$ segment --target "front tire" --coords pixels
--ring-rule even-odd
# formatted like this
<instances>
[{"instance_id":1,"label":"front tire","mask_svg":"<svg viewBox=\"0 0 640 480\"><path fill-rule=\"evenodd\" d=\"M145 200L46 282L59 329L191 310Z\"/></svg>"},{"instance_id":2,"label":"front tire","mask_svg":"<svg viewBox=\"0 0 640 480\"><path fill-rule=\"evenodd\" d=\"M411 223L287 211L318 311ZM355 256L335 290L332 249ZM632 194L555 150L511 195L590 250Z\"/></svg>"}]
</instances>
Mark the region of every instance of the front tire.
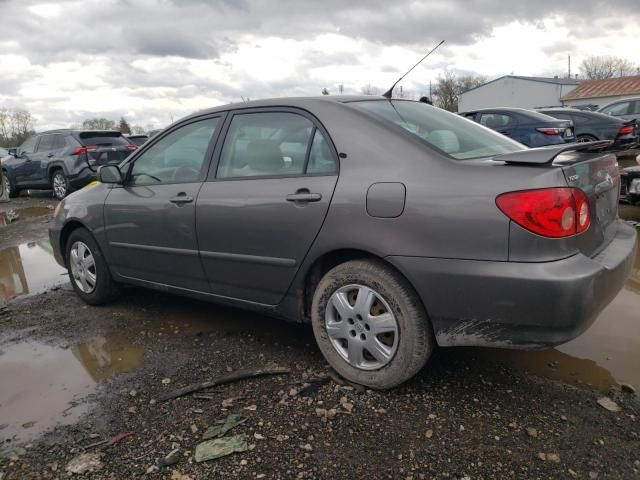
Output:
<instances>
[{"instance_id":1,"label":"front tire","mask_svg":"<svg viewBox=\"0 0 640 480\"><path fill-rule=\"evenodd\" d=\"M425 365L434 348L434 339L431 325L426 312L415 291L404 277L379 260L354 260L342 264L329 271L320 281L314 294L311 312L313 331L320 350L333 368L346 379L375 389L387 389L399 385L413 376Z\"/></svg>"},{"instance_id":2,"label":"front tire","mask_svg":"<svg viewBox=\"0 0 640 480\"><path fill-rule=\"evenodd\" d=\"M19 196L20 190L17 189L14 184L8 176L6 172L3 172L2 181L2 186L3 192L6 192L9 198L15 198Z\"/></svg>"},{"instance_id":3,"label":"front tire","mask_svg":"<svg viewBox=\"0 0 640 480\"><path fill-rule=\"evenodd\" d=\"M108 303L114 300L120 292L119 285L113 281L108 267L96 241L86 229L78 228L71 233L66 244L66 264L71 283L78 296L86 303L92 305L100 305Z\"/></svg>"},{"instance_id":4,"label":"front tire","mask_svg":"<svg viewBox=\"0 0 640 480\"><path fill-rule=\"evenodd\" d=\"M69 183L62 170L58 169L53 172L51 179L51 187L53 191L53 195L56 199L61 200L67 196L70 191L70 187Z\"/></svg>"}]
</instances>

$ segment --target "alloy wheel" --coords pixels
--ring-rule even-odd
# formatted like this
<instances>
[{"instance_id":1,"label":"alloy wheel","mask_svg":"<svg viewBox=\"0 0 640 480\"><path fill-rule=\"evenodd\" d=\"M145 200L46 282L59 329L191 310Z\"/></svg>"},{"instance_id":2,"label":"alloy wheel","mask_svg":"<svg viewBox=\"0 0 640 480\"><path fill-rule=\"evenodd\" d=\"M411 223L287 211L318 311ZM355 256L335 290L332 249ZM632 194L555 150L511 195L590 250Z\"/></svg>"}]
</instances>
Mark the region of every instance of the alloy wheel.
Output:
<instances>
[{"instance_id":1,"label":"alloy wheel","mask_svg":"<svg viewBox=\"0 0 640 480\"><path fill-rule=\"evenodd\" d=\"M364 285L352 284L338 289L330 297L325 313L325 328L332 345L339 355L353 367L364 370L374 370L382 368L390 362L397 351L399 338L399 329L397 320L385 299L373 289Z\"/></svg>"},{"instance_id":2,"label":"alloy wheel","mask_svg":"<svg viewBox=\"0 0 640 480\"><path fill-rule=\"evenodd\" d=\"M97 277L96 264L93 254L87 245L81 241L76 241L72 246L70 250L70 264L72 277L76 285L83 293L88 294L92 293L96 289Z\"/></svg>"},{"instance_id":3,"label":"alloy wheel","mask_svg":"<svg viewBox=\"0 0 640 480\"><path fill-rule=\"evenodd\" d=\"M64 198L66 194L67 190L67 183L65 178L63 174L59 172L56 172L53 177L53 189L56 197L60 199Z\"/></svg>"}]
</instances>

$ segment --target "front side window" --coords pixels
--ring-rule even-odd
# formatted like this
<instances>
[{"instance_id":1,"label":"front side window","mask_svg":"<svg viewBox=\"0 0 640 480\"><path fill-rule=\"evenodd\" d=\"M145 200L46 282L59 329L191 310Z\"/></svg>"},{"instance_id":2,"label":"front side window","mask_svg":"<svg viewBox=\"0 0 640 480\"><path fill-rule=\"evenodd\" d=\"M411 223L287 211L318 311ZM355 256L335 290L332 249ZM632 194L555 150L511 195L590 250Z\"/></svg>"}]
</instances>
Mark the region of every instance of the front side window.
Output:
<instances>
[{"instance_id":1,"label":"front side window","mask_svg":"<svg viewBox=\"0 0 640 480\"><path fill-rule=\"evenodd\" d=\"M617 116L626 115L629 109L630 102L623 102L611 106L605 109L603 112L609 115Z\"/></svg>"},{"instance_id":2,"label":"front side window","mask_svg":"<svg viewBox=\"0 0 640 480\"><path fill-rule=\"evenodd\" d=\"M526 149L522 144L509 139L498 133L480 126L460 116L432 106L417 102L398 100L353 101L349 105L391 125L402 128L455 159L462 160L494 156Z\"/></svg>"},{"instance_id":3,"label":"front side window","mask_svg":"<svg viewBox=\"0 0 640 480\"><path fill-rule=\"evenodd\" d=\"M31 154L35 152L35 149L38 137L36 136L32 136L24 142L21 146L19 150L21 154Z\"/></svg>"},{"instance_id":4,"label":"front side window","mask_svg":"<svg viewBox=\"0 0 640 480\"><path fill-rule=\"evenodd\" d=\"M227 178L292 175L299 175L305 173L307 154L315 127L313 123L302 115L285 112L265 112L259 113L236 114L233 118L226 136L217 173L217 178Z\"/></svg>"},{"instance_id":5,"label":"front side window","mask_svg":"<svg viewBox=\"0 0 640 480\"><path fill-rule=\"evenodd\" d=\"M165 136L135 159L128 181L129 185L145 185L175 183L187 183L199 181L203 169L207 150L218 123L219 118L211 118L183 126Z\"/></svg>"}]
</instances>

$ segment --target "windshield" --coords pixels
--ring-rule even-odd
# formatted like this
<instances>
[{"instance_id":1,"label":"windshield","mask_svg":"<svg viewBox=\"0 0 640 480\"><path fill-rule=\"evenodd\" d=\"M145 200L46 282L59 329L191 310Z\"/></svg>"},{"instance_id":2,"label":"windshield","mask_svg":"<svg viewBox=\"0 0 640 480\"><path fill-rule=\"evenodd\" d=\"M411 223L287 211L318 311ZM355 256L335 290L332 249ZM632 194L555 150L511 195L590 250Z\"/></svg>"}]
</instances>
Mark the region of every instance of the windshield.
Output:
<instances>
[{"instance_id":1,"label":"windshield","mask_svg":"<svg viewBox=\"0 0 640 480\"><path fill-rule=\"evenodd\" d=\"M508 153L526 149L523 145L507 138L500 134L479 125L474 122L442 109L418 102L401 100L352 101L349 105L391 124L398 126L413 134L452 157L459 160L466 160Z\"/></svg>"}]
</instances>

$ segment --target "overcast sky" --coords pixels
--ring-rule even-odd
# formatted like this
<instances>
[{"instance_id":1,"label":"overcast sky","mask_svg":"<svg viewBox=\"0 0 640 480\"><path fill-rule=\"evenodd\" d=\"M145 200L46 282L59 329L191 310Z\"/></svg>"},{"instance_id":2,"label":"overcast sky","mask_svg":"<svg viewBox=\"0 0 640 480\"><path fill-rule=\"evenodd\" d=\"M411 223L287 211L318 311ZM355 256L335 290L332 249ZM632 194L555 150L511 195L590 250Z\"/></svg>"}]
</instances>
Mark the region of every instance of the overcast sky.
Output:
<instances>
[{"instance_id":1,"label":"overcast sky","mask_svg":"<svg viewBox=\"0 0 640 480\"><path fill-rule=\"evenodd\" d=\"M598 1L586 0L445 0L441 1L315 0L88 0L45 3L22 0L0 0L0 106L26 108L37 118L36 130L67 126L98 115L116 119L123 115L132 123L162 127L195 110L224 103L276 96L318 95L324 87L336 94L341 83L345 93L360 93L367 83L384 89L443 38L447 43L402 83L405 90L423 94L445 69L482 74L491 79L504 74L529 75L567 75L567 54L572 54L573 72L586 55L617 55L640 64L640 10L637 0Z\"/></svg>"}]
</instances>

